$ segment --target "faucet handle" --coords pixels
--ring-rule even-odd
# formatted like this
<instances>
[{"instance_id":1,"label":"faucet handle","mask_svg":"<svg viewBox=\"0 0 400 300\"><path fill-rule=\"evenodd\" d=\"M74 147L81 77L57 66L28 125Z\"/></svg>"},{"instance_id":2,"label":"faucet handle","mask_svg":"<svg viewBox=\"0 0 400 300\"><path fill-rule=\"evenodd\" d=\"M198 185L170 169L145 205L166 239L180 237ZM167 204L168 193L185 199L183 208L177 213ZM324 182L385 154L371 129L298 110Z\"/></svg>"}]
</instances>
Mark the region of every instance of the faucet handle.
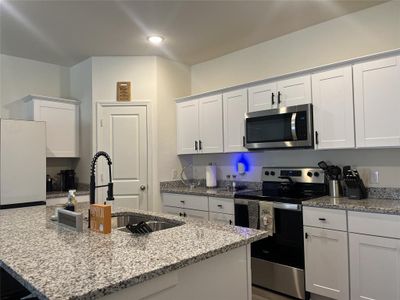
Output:
<instances>
[{"instance_id":1,"label":"faucet handle","mask_svg":"<svg viewBox=\"0 0 400 300\"><path fill-rule=\"evenodd\" d=\"M114 200L113 191L113 184L111 181L109 184L108 182L107 198L106 200L108 201L112 201Z\"/></svg>"}]
</instances>

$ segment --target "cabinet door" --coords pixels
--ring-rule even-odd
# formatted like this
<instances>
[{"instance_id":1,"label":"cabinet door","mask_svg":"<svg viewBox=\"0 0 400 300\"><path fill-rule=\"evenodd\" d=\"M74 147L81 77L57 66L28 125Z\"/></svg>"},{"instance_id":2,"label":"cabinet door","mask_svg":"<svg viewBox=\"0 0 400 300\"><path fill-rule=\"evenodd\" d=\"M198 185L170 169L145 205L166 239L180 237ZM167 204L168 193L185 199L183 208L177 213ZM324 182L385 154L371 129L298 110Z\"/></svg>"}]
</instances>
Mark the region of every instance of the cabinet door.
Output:
<instances>
[{"instance_id":1,"label":"cabinet door","mask_svg":"<svg viewBox=\"0 0 400 300\"><path fill-rule=\"evenodd\" d=\"M353 100L352 75L352 70L351 66L344 67L318 73L312 75L312 90L314 117L314 128L318 135L318 145L316 142L316 149L330 149L351 148L355 148L354 129Z\"/></svg>"},{"instance_id":2,"label":"cabinet door","mask_svg":"<svg viewBox=\"0 0 400 300\"><path fill-rule=\"evenodd\" d=\"M379 300L387 299L394 300L400 300L400 240L385 238L356 234L349 234L350 252L350 265L351 299L356 300L360 299Z\"/></svg>"},{"instance_id":3,"label":"cabinet door","mask_svg":"<svg viewBox=\"0 0 400 300\"><path fill-rule=\"evenodd\" d=\"M347 232L337 231L304 226L305 269L306 287L306 291L334 299L349 300L348 259L348 255Z\"/></svg>"},{"instance_id":4,"label":"cabinet door","mask_svg":"<svg viewBox=\"0 0 400 300\"><path fill-rule=\"evenodd\" d=\"M33 100L34 113L33 111L34 121L42 121L46 122L46 135L47 157L79 157L79 106L74 103L59 102L43 100Z\"/></svg>"},{"instance_id":5,"label":"cabinet door","mask_svg":"<svg viewBox=\"0 0 400 300\"><path fill-rule=\"evenodd\" d=\"M400 56L386 58L357 64L353 65L354 79L354 91L355 113L356 135L356 144L358 148L377 147L400 147L400 124L399 120L400 110Z\"/></svg>"},{"instance_id":6,"label":"cabinet door","mask_svg":"<svg viewBox=\"0 0 400 300\"><path fill-rule=\"evenodd\" d=\"M312 102L311 93L311 80L310 75L301 76L287 79L285 80L279 81L277 86L278 92L278 101L279 107L293 106L296 105L307 104Z\"/></svg>"},{"instance_id":7,"label":"cabinet door","mask_svg":"<svg viewBox=\"0 0 400 300\"><path fill-rule=\"evenodd\" d=\"M244 119L247 112L247 89L242 89L223 94L224 122L224 152L242 152L247 150L244 146L245 138Z\"/></svg>"},{"instance_id":8,"label":"cabinet door","mask_svg":"<svg viewBox=\"0 0 400 300\"><path fill-rule=\"evenodd\" d=\"M234 215L230 214L216 213L210 212L209 217L210 221L212 221L216 223L227 225L233 225L234 223Z\"/></svg>"},{"instance_id":9,"label":"cabinet door","mask_svg":"<svg viewBox=\"0 0 400 300\"><path fill-rule=\"evenodd\" d=\"M187 209L184 209L184 216L190 218L205 220L208 220L208 211L203 211Z\"/></svg>"},{"instance_id":10,"label":"cabinet door","mask_svg":"<svg viewBox=\"0 0 400 300\"><path fill-rule=\"evenodd\" d=\"M270 83L252 87L248 89L248 102L249 112L253 112L275 108L278 106L277 99L276 86L276 82L272 82L274 83Z\"/></svg>"},{"instance_id":11,"label":"cabinet door","mask_svg":"<svg viewBox=\"0 0 400 300\"><path fill-rule=\"evenodd\" d=\"M199 152L204 153L216 153L223 152L223 123L222 100L222 95L219 94L199 99L199 128L200 132L199 145Z\"/></svg>"},{"instance_id":12,"label":"cabinet door","mask_svg":"<svg viewBox=\"0 0 400 300\"><path fill-rule=\"evenodd\" d=\"M196 143L198 143L199 137L199 114L198 99L181 102L176 104L177 108L177 150L178 154L193 154L198 152L198 145L196 148Z\"/></svg>"}]
</instances>

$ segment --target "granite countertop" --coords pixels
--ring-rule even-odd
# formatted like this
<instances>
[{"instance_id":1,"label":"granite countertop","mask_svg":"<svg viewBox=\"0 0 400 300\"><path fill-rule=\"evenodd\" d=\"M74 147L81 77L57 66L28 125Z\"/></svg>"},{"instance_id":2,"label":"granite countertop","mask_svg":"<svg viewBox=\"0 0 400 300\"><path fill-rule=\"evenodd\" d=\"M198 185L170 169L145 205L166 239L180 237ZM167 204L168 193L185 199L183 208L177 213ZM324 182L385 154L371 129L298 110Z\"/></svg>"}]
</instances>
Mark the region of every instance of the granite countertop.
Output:
<instances>
[{"instance_id":1,"label":"granite countertop","mask_svg":"<svg viewBox=\"0 0 400 300\"><path fill-rule=\"evenodd\" d=\"M191 187L183 185L181 181L160 182L160 193L169 193L182 194L203 196L207 196L225 198L234 198L235 193L239 190L233 191L228 191L226 187L226 181L222 181L218 182L218 187L214 188L207 188L205 185L205 180L203 180L199 186ZM240 187L240 191L249 190L257 190L261 189L261 183L257 182L237 182Z\"/></svg>"},{"instance_id":2,"label":"granite countertop","mask_svg":"<svg viewBox=\"0 0 400 300\"><path fill-rule=\"evenodd\" d=\"M160 190L161 193L166 193L185 194L189 195L208 196L226 198L234 198L235 191L228 191L227 189L223 188L208 188L204 186L200 186L192 188L184 186L178 186L174 187L170 186L172 187L162 187Z\"/></svg>"},{"instance_id":3,"label":"granite countertop","mask_svg":"<svg viewBox=\"0 0 400 300\"><path fill-rule=\"evenodd\" d=\"M94 299L206 259L258 240L267 236L267 232L246 228L224 225L163 214L124 209L124 210L153 216L157 218L166 218L185 222L184 225L156 232L143 236L137 236L114 229L111 234L105 235L93 232L86 228L80 233L63 227L49 220L50 215L54 213L54 207L35 207L0 210L0 265L40 299ZM83 211L87 211L87 203L78 208Z\"/></svg>"},{"instance_id":4,"label":"granite countertop","mask_svg":"<svg viewBox=\"0 0 400 300\"><path fill-rule=\"evenodd\" d=\"M359 200L354 200L346 198L335 198L328 196L323 197L305 201L302 202L303 206L311 207L315 207L336 209L340 209L344 210L374 213L391 214L400 215L400 200L382 199L370 198Z\"/></svg>"}]
</instances>

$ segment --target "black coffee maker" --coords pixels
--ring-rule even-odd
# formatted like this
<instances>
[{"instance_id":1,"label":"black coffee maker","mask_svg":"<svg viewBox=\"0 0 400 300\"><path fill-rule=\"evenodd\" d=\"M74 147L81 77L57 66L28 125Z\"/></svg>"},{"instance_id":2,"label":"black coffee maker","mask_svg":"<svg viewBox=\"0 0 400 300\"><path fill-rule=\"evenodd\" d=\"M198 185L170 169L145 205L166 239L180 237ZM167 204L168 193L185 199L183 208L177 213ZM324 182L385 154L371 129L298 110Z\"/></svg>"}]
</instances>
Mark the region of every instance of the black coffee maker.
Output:
<instances>
[{"instance_id":1,"label":"black coffee maker","mask_svg":"<svg viewBox=\"0 0 400 300\"><path fill-rule=\"evenodd\" d=\"M57 175L60 175L60 186L62 191L67 191L71 190L76 189L75 175L75 171L73 170L61 170L59 174Z\"/></svg>"}]
</instances>

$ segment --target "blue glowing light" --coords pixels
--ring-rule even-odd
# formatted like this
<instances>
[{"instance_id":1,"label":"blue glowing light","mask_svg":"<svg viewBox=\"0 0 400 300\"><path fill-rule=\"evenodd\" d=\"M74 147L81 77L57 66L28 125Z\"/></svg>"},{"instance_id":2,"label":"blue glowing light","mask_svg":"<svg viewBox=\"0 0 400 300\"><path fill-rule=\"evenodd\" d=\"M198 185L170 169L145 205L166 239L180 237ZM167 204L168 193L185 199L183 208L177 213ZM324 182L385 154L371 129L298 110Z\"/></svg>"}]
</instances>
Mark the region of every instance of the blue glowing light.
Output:
<instances>
[{"instance_id":1,"label":"blue glowing light","mask_svg":"<svg viewBox=\"0 0 400 300\"><path fill-rule=\"evenodd\" d=\"M244 165L245 172L249 172L250 170L250 161L248 156L244 153L240 153L233 158L234 165L234 169L237 174L238 170L238 164L241 163Z\"/></svg>"}]
</instances>

